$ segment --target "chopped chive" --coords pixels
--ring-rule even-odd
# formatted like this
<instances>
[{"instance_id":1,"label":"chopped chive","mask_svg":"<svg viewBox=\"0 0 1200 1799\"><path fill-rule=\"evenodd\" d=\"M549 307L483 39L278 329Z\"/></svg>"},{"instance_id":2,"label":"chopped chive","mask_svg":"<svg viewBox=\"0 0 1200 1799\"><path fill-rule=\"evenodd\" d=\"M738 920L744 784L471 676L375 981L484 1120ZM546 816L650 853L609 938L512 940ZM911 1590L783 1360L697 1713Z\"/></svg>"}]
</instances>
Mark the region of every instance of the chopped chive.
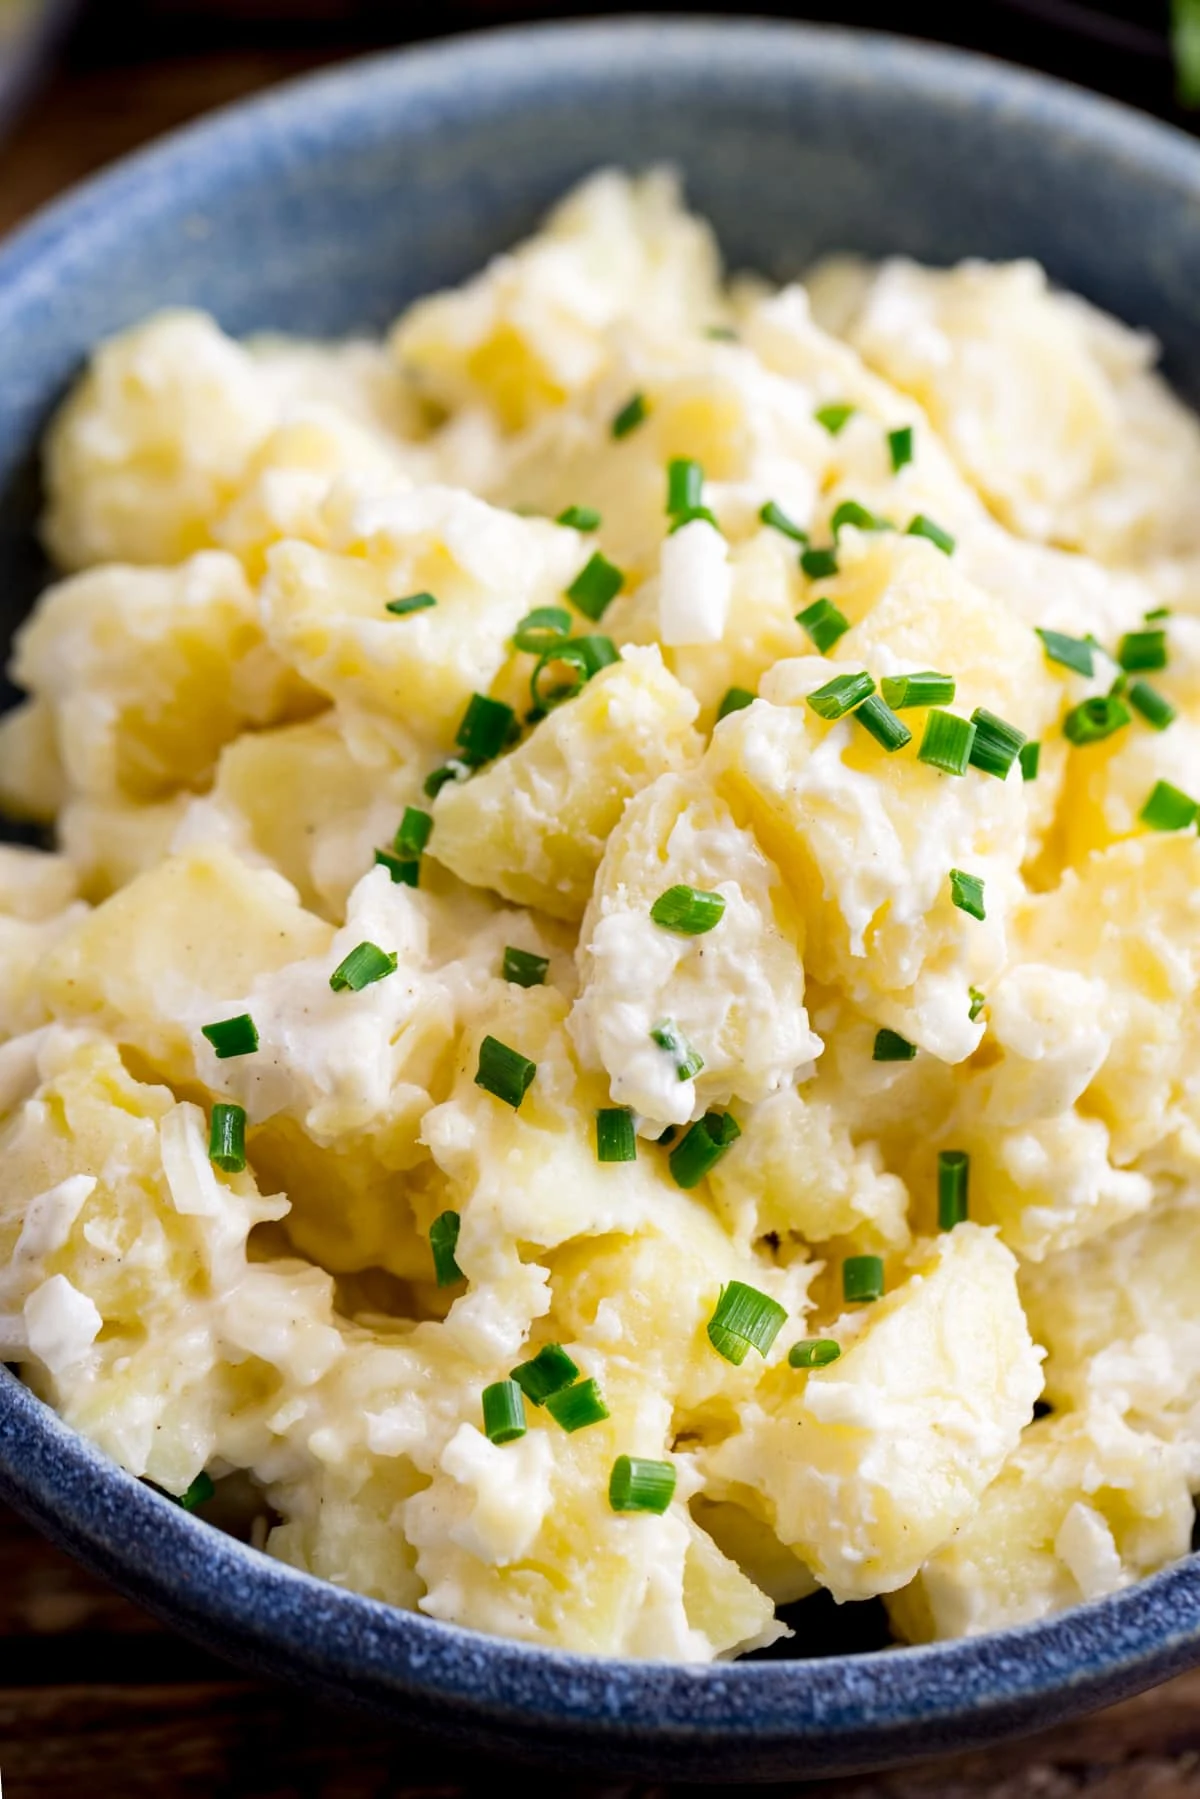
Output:
<instances>
[{"instance_id":1,"label":"chopped chive","mask_svg":"<svg viewBox=\"0 0 1200 1799\"><path fill-rule=\"evenodd\" d=\"M691 458L675 457L668 462L666 512L671 515L692 511L703 506L704 471L699 462Z\"/></svg>"},{"instance_id":2,"label":"chopped chive","mask_svg":"<svg viewBox=\"0 0 1200 1799\"><path fill-rule=\"evenodd\" d=\"M968 1219L969 1168L969 1155L964 1151L948 1150L939 1152L937 1160L938 1214L939 1230L949 1230Z\"/></svg>"},{"instance_id":3,"label":"chopped chive","mask_svg":"<svg viewBox=\"0 0 1200 1799\"><path fill-rule=\"evenodd\" d=\"M707 1334L712 1345L724 1359L735 1365L741 1365L750 1349L754 1347L764 1358L772 1346L787 1317L786 1309L772 1298L747 1284L734 1280L723 1286L713 1314L707 1325Z\"/></svg>"},{"instance_id":4,"label":"chopped chive","mask_svg":"<svg viewBox=\"0 0 1200 1799\"><path fill-rule=\"evenodd\" d=\"M912 732L881 699L876 693L869 698L855 710L854 717L888 753L894 753L908 744L912 738Z\"/></svg>"},{"instance_id":5,"label":"chopped chive","mask_svg":"<svg viewBox=\"0 0 1200 1799\"><path fill-rule=\"evenodd\" d=\"M1031 740L1023 744L1018 754L1023 781L1031 781L1037 779L1039 767L1041 744L1035 740Z\"/></svg>"},{"instance_id":6,"label":"chopped chive","mask_svg":"<svg viewBox=\"0 0 1200 1799\"><path fill-rule=\"evenodd\" d=\"M898 473L904 466L912 461L914 456L914 434L912 426L906 426L887 433L887 440L893 473Z\"/></svg>"},{"instance_id":7,"label":"chopped chive","mask_svg":"<svg viewBox=\"0 0 1200 1799\"><path fill-rule=\"evenodd\" d=\"M343 960L329 977L329 986L333 992L348 991L358 992L394 973L398 964L397 952L385 952L372 942L366 941L356 946Z\"/></svg>"},{"instance_id":8,"label":"chopped chive","mask_svg":"<svg viewBox=\"0 0 1200 1799\"><path fill-rule=\"evenodd\" d=\"M740 341L738 333L730 327L722 325L715 325L707 328L705 332L706 337L714 341L736 342Z\"/></svg>"},{"instance_id":9,"label":"chopped chive","mask_svg":"<svg viewBox=\"0 0 1200 1799\"><path fill-rule=\"evenodd\" d=\"M469 771L468 764L457 759L450 759L447 763L431 771L423 783L423 792L429 799L435 799L444 786L459 779Z\"/></svg>"},{"instance_id":10,"label":"chopped chive","mask_svg":"<svg viewBox=\"0 0 1200 1799\"><path fill-rule=\"evenodd\" d=\"M1166 781L1158 780L1139 812L1139 819L1152 829L1163 831L1175 831L1187 828L1196 822L1200 805L1179 788Z\"/></svg>"},{"instance_id":11,"label":"chopped chive","mask_svg":"<svg viewBox=\"0 0 1200 1799\"><path fill-rule=\"evenodd\" d=\"M726 902L720 894L697 889L683 884L677 884L665 890L653 904L650 910L651 920L661 927L685 935L702 935L715 928L724 914Z\"/></svg>"},{"instance_id":12,"label":"chopped chive","mask_svg":"<svg viewBox=\"0 0 1200 1799\"><path fill-rule=\"evenodd\" d=\"M828 721L838 720L857 707L874 692L875 683L872 676L864 670L857 673L838 675L806 696L806 704L820 717Z\"/></svg>"},{"instance_id":13,"label":"chopped chive","mask_svg":"<svg viewBox=\"0 0 1200 1799\"><path fill-rule=\"evenodd\" d=\"M809 543L809 533L793 521L775 501L769 499L761 508L759 514L760 521L803 546Z\"/></svg>"},{"instance_id":14,"label":"chopped chive","mask_svg":"<svg viewBox=\"0 0 1200 1799\"><path fill-rule=\"evenodd\" d=\"M225 1172L234 1173L243 1171L246 1166L245 1141L246 1111L239 1105L219 1103L213 1106L210 1125L209 1157L211 1161Z\"/></svg>"},{"instance_id":15,"label":"chopped chive","mask_svg":"<svg viewBox=\"0 0 1200 1799\"><path fill-rule=\"evenodd\" d=\"M1117 660L1120 667L1128 672L1150 672L1165 668L1168 660L1166 632L1160 628L1152 630L1127 633L1121 637L1117 650Z\"/></svg>"},{"instance_id":16,"label":"chopped chive","mask_svg":"<svg viewBox=\"0 0 1200 1799\"><path fill-rule=\"evenodd\" d=\"M788 1354L788 1362L791 1367L801 1369L820 1368L830 1365L841 1356L840 1344L830 1339L813 1339L799 1341L792 1346Z\"/></svg>"},{"instance_id":17,"label":"chopped chive","mask_svg":"<svg viewBox=\"0 0 1200 1799\"><path fill-rule=\"evenodd\" d=\"M671 1144L674 1140L678 1133L678 1127L669 1124L655 1141L657 1145L662 1146Z\"/></svg>"},{"instance_id":18,"label":"chopped chive","mask_svg":"<svg viewBox=\"0 0 1200 1799\"><path fill-rule=\"evenodd\" d=\"M512 946L506 946L503 954L502 975L505 981L527 988L544 985L550 958Z\"/></svg>"},{"instance_id":19,"label":"chopped chive","mask_svg":"<svg viewBox=\"0 0 1200 1799\"><path fill-rule=\"evenodd\" d=\"M545 1401L545 1408L565 1432L570 1434L606 1419L610 1416L595 1378L587 1378L569 1386L560 1388L548 1395Z\"/></svg>"},{"instance_id":20,"label":"chopped chive","mask_svg":"<svg viewBox=\"0 0 1200 1799\"><path fill-rule=\"evenodd\" d=\"M619 652L611 639L602 635L594 634L565 640L548 649L541 655L531 677L531 691L535 704L535 711L542 715L575 696L599 670L620 660ZM569 671L569 679L548 687L543 684L544 674L560 666Z\"/></svg>"},{"instance_id":21,"label":"chopped chive","mask_svg":"<svg viewBox=\"0 0 1200 1799\"><path fill-rule=\"evenodd\" d=\"M692 1125L670 1154L669 1163L671 1174L677 1185L686 1191L694 1188L705 1178L715 1164L741 1134L740 1129L731 1114L711 1111Z\"/></svg>"},{"instance_id":22,"label":"chopped chive","mask_svg":"<svg viewBox=\"0 0 1200 1799\"><path fill-rule=\"evenodd\" d=\"M956 691L955 678L933 671L920 671L911 674L882 677L880 684L881 693L887 704L895 711L917 707L945 706L953 701Z\"/></svg>"},{"instance_id":23,"label":"chopped chive","mask_svg":"<svg viewBox=\"0 0 1200 1799\"><path fill-rule=\"evenodd\" d=\"M582 532L593 532L599 529L602 522L601 514L595 508L579 505L569 505L558 515L556 521L559 525L576 529Z\"/></svg>"},{"instance_id":24,"label":"chopped chive","mask_svg":"<svg viewBox=\"0 0 1200 1799\"><path fill-rule=\"evenodd\" d=\"M672 1020L664 1020L650 1031L651 1039L661 1048L669 1053L674 1059L677 1077L682 1082L692 1078L704 1068L703 1057L688 1044Z\"/></svg>"},{"instance_id":25,"label":"chopped chive","mask_svg":"<svg viewBox=\"0 0 1200 1799\"><path fill-rule=\"evenodd\" d=\"M508 1379L488 1385L482 1392L482 1413L485 1433L491 1442L497 1445L503 1445L523 1437L527 1430L522 1390L514 1380Z\"/></svg>"},{"instance_id":26,"label":"chopped chive","mask_svg":"<svg viewBox=\"0 0 1200 1799\"><path fill-rule=\"evenodd\" d=\"M518 1384L529 1401L540 1408L552 1394L572 1385L579 1378L580 1370L573 1360L560 1345L551 1343L544 1346L534 1357L510 1370L511 1379Z\"/></svg>"},{"instance_id":27,"label":"chopped chive","mask_svg":"<svg viewBox=\"0 0 1200 1799\"><path fill-rule=\"evenodd\" d=\"M1094 670L1093 644L1088 639L1082 639L1056 631L1036 628L1036 633L1042 642L1046 658L1086 677L1092 677Z\"/></svg>"},{"instance_id":28,"label":"chopped chive","mask_svg":"<svg viewBox=\"0 0 1200 1799\"><path fill-rule=\"evenodd\" d=\"M907 1062L913 1060L918 1052L916 1046L898 1033L888 1028L880 1028L875 1035L872 1059L877 1062Z\"/></svg>"},{"instance_id":29,"label":"chopped chive","mask_svg":"<svg viewBox=\"0 0 1200 1799\"><path fill-rule=\"evenodd\" d=\"M718 518L709 507L701 505L682 510L672 515L668 535L672 535L690 523L701 520L709 524L719 532L721 528Z\"/></svg>"},{"instance_id":30,"label":"chopped chive","mask_svg":"<svg viewBox=\"0 0 1200 1799\"><path fill-rule=\"evenodd\" d=\"M1176 710L1170 702L1148 683L1139 680L1130 684L1124 697L1149 725L1160 731L1166 729L1177 716Z\"/></svg>"},{"instance_id":31,"label":"chopped chive","mask_svg":"<svg viewBox=\"0 0 1200 1799\"><path fill-rule=\"evenodd\" d=\"M429 812L407 805L393 842L393 849L397 855L417 858L423 853L433 829L433 818Z\"/></svg>"},{"instance_id":32,"label":"chopped chive","mask_svg":"<svg viewBox=\"0 0 1200 1799\"><path fill-rule=\"evenodd\" d=\"M983 707L976 707L971 720L975 727L975 737L970 750L970 764L985 773L1005 780L1027 739L1026 734Z\"/></svg>"},{"instance_id":33,"label":"chopped chive","mask_svg":"<svg viewBox=\"0 0 1200 1799\"><path fill-rule=\"evenodd\" d=\"M718 708L716 723L720 722L732 713L744 709L752 704L756 696L750 690L733 685L726 692Z\"/></svg>"},{"instance_id":34,"label":"chopped chive","mask_svg":"<svg viewBox=\"0 0 1200 1799\"><path fill-rule=\"evenodd\" d=\"M826 599L819 599L796 615L796 620L806 631L819 653L826 654L850 628L850 622L839 609Z\"/></svg>"},{"instance_id":35,"label":"chopped chive","mask_svg":"<svg viewBox=\"0 0 1200 1799\"><path fill-rule=\"evenodd\" d=\"M436 596L426 591L422 591L403 598L386 601L385 608L388 612L396 616L404 616L437 606Z\"/></svg>"},{"instance_id":36,"label":"chopped chive","mask_svg":"<svg viewBox=\"0 0 1200 1799\"><path fill-rule=\"evenodd\" d=\"M178 1496L176 1502L183 1510L192 1511L205 1504L214 1496L215 1488L213 1481L206 1471L202 1471L190 1484L185 1492Z\"/></svg>"},{"instance_id":37,"label":"chopped chive","mask_svg":"<svg viewBox=\"0 0 1200 1799\"><path fill-rule=\"evenodd\" d=\"M968 1014L970 1022L976 1022L986 1002L986 995L976 987L970 986L968 990L970 1002Z\"/></svg>"},{"instance_id":38,"label":"chopped chive","mask_svg":"<svg viewBox=\"0 0 1200 1799\"><path fill-rule=\"evenodd\" d=\"M945 773L957 776L965 775L970 762L976 731L975 724L954 714L935 708L928 712L922 741L918 751L919 759Z\"/></svg>"},{"instance_id":39,"label":"chopped chive","mask_svg":"<svg viewBox=\"0 0 1200 1799\"><path fill-rule=\"evenodd\" d=\"M519 651L541 655L569 636L572 628L572 616L565 608L554 606L537 607L519 622L512 639L513 647Z\"/></svg>"},{"instance_id":40,"label":"chopped chive","mask_svg":"<svg viewBox=\"0 0 1200 1799\"><path fill-rule=\"evenodd\" d=\"M801 569L807 578L814 582L834 576L838 573L837 549L831 546L824 548L807 548L803 550L799 559ZM830 611L835 613L839 621L843 616L830 606ZM804 613L798 615L799 622L804 623ZM819 606L829 602L816 602ZM812 612L814 607L809 607L807 611ZM835 635L841 635L840 628ZM845 628L849 628L847 620Z\"/></svg>"},{"instance_id":41,"label":"chopped chive","mask_svg":"<svg viewBox=\"0 0 1200 1799\"><path fill-rule=\"evenodd\" d=\"M429 1242L434 1264L436 1283L439 1288L455 1284L465 1278L456 1260L456 1252L461 1226L460 1213L448 1209L434 1219L429 1231Z\"/></svg>"},{"instance_id":42,"label":"chopped chive","mask_svg":"<svg viewBox=\"0 0 1200 1799\"><path fill-rule=\"evenodd\" d=\"M837 436L857 409L855 405L848 403L835 403L817 409L814 413L814 417L826 430L832 436Z\"/></svg>"},{"instance_id":43,"label":"chopped chive","mask_svg":"<svg viewBox=\"0 0 1200 1799\"><path fill-rule=\"evenodd\" d=\"M1109 689L1110 695L1121 696L1126 692L1129 682L1129 675L1122 670L1114 679Z\"/></svg>"},{"instance_id":44,"label":"chopped chive","mask_svg":"<svg viewBox=\"0 0 1200 1799\"><path fill-rule=\"evenodd\" d=\"M455 741L467 766L476 767L494 759L505 748L515 721L513 709L504 703L476 692L472 695L457 731Z\"/></svg>"},{"instance_id":45,"label":"chopped chive","mask_svg":"<svg viewBox=\"0 0 1200 1799\"><path fill-rule=\"evenodd\" d=\"M628 1107L598 1109L596 1116L596 1146L597 1160L602 1163L624 1163L636 1161L637 1156L636 1138L632 1115Z\"/></svg>"},{"instance_id":46,"label":"chopped chive","mask_svg":"<svg viewBox=\"0 0 1200 1799\"><path fill-rule=\"evenodd\" d=\"M839 503L832 516L831 526L836 544L842 529L848 526L867 532L875 532L896 529L891 521L873 513L852 498Z\"/></svg>"},{"instance_id":47,"label":"chopped chive","mask_svg":"<svg viewBox=\"0 0 1200 1799\"><path fill-rule=\"evenodd\" d=\"M843 1293L845 1301L850 1303L874 1301L883 1296L885 1283L883 1259L875 1255L862 1255L847 1258L843 1263Z\"/></svg>"},{"instance_id":48,"label":"chopped chive","mask_svg":"<svg viewBox=\"0 0 1200 1799\"><path fill-rule=\"evenodd\" d=\"M387 869L394 884L404 884L414 888L419 887L420 871L420 861L398 856L391 850L377 848L374 853L374 863Z\"/></svg>"},{"instance_id":49,"label":"chopped chive","mask_svg":"<svg viewBox=\"0 0 1200 1799\"><path fill-rule=\"evenodd\" d=\"M1143 617L1146 622L1150 622L1171 616L1171 608L1167 606L1160 606L1144 612Z\"/></svg>"},{"instance_id":50,"label":"chopped chive","mask_svg":"<svg viewBox=\"0 0 1200 1799\"><path fill-rule=\"evenodd\" d=\"M609 1481L609 1501L611 1509L617 1513L637 1513L664 1514L669 1508L676 1486L676 1470L672 1463L622 1455L614 1462Z\"/></svg>"},{"instance_id":51,"label":"chopped chive","mask_svg":"<svg viewBox=\"0 0 1200 1799\"><path fill-rule=\"evenodd\" d=\"M517 1111L536 1075L537 1067L535 1063L492 1036L486 1034L480 1045L475 1083Z\"/></svg>"},{"instance_id":52,"label":"chopped chive","mask_svg":"<svg viewBox=\"0 0 1200 1799\"><path fill-rule=\"evenodd\" d=\"M622 439L643 423L648 415L648 406L643 394L639 392L634 394L620 409L613 418L611 424L611 435L616 439Z\"/></svg>"},{"instance_id":53,"label":"chopped chive","mask_svg":"<svg viewBox=\"0 0 1200 1799\"><path fill-rule=\"evenodd\" d=\"M253 1053L259 1048L259 1036L252 1019L248 1014L241 1014L231 1018L201 1027L201 1033L211 1045L217 1058L222 1060Z\"/></svg>"},{"instance_id":54,"label":"chopped chive","mask_svg":"<svg viewBox=\"0 0 1200 1799\"><path fill-rule=\"evenodd\" d=\"M566 595L592 622L598 622L624 583L624 574L600 552L596 551L565 590Z\"/></svg>"},{"instance_id":55,"label":"chopped chive","mask_svg":"<svg viewBox=\"0 0 1200 1799\"><path fill-rule=\"evenodd\" d=\"M1110 694L1085 700L1066 714L1062 727L1064 736L1074 745L1083 746L1106 739L1131 722L1131 715L1121 696Z\"/></svg>"},{"instance_id":56,"label":"chopped chive","mask_svg":"<svg viewBox=\"0 0 1200 1799\"><path fill-rule=\"evenodd\" d=\"M953 554L956 546L956 539L925 514L917 514L909 523L906 534L928 540L945 555L949 556Z\"/></svg>"},{"instance_id":57,"label":"chopped chive","mask_svg":"<svg viewBox=\"0 0 1200 1799\"><path fill-rule=\"evenodd\" d=\"M949 875L953 906L982 922L986 916L984 898L984 883L983 878L952 868Z\"/></svg>"}]
</instances>

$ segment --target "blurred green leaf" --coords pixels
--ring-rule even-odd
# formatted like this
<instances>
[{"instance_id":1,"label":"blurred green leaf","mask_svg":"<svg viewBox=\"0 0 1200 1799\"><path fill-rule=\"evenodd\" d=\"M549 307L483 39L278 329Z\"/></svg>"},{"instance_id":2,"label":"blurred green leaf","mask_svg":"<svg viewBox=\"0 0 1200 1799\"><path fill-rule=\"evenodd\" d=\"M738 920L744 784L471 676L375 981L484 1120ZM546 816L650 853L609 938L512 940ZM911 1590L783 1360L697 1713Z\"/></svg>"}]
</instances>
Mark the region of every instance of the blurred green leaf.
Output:
<instances>
[{"instance_id":1,"label":"blurred green leaf","mask_svg":"<svg viewBox=\"0 0 1200 1799\"><path fill-rule=\"evenodd\" d=\"M1200 107L1200 0L1172 0L1172 45L1175 63L1177 95L1181 104L1187 107Z\"/></svg>"}]
</instances>

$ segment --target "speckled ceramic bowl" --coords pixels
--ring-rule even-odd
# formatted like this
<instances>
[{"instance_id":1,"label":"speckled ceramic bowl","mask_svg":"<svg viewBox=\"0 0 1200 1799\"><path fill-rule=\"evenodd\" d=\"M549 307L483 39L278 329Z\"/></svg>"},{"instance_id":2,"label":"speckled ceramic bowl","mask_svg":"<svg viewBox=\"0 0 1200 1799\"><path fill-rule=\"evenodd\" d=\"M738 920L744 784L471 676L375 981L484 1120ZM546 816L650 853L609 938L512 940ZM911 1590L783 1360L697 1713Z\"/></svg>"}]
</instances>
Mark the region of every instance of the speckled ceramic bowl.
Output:
<instances>
[{"instance_id":1,"label":"speckled ceramic bowl","mask_svg":"<svg viewBox=\"0 0 1200 1799\"><path fill-rule=\"evenodd\" d=\"M1200 146L1109 104L988 62L881 38L786 26L671 20L531 29L457 41L340 70L227 112L132 160L50 211L0 251L0 609L10 631L43 575L32 532L37 500L32 452L48 411L93 341L165 303L202 304L234 332L263 327L331 334L384 326L412 296L463 277L522 233L569 183L601 162L673 159L685 170L691 200L715 222L731 260L785 278L823 250L904 251L938 263L969 254L1039 257L1059 280L1162 338L1175 383L1200 401ZM381 1606L284 1568L192 1518L103 1460L9 1376L0 1376L0 1490L71 1551L170 1621L239 1661L473 1744L600 1771L742 1782L878 1765L1053 1722L1135 1691L1200 1659L1200 1570L1195 1557L1115 1597L1014 1632L924 1649L695 1668L586 1659L485 1638Z\"/></svg>"}]
</instances>

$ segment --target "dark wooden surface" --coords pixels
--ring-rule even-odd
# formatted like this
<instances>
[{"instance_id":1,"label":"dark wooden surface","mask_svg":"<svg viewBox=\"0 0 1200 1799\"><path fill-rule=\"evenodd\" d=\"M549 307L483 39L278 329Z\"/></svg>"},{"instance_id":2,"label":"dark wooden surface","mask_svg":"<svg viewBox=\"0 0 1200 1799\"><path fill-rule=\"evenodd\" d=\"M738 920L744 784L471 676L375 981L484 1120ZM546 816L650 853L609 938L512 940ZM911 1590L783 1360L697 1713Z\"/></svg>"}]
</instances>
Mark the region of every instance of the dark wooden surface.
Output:
<instances>
[{"instance_id":1,"label":"dark wooden surface","mask_svg":"<svg viewBox=\"0 0 1200 1799\"><path fill-rule=\"evenodd\" d=\"M417 1746L401 1731L321 1709L288 1689L246 1679L167 1631L74 1565L16 1518L0 1509L0 1774L6 1799L108 1799L108 1795L165 1799L363 1799L454 1799L497 1792L508 1771ZM337 48L326 42L285 51L250 46L121 66L68 65L0 153L0 233L61 189L142 141L198 113L330 58ZM802 1790L830 1799L1200 1799L1200 1672L1079 1724L1009 1747L887 1775L860 1777ZM667 1788L554 1779L543 1773L518 1778L531 1794L553 1793L569 1799L666 1799Z\"/></svg>"}]
</instances>

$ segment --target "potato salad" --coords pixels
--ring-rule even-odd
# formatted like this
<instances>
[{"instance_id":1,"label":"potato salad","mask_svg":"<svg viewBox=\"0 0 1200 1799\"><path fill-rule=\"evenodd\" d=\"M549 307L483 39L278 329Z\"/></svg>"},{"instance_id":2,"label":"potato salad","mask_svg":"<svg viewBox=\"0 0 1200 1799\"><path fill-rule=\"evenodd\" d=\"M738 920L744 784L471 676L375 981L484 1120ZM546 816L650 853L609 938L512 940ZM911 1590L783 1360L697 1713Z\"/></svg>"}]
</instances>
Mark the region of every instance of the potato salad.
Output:
<instances>
[{"instance_id":1,"label":"potato salad","mask_svg":"<svg viewBox=\"0 0 1200 1799\"><path fill-rule=\"evenodd\" d=\"M418 301L381 342L235 341L198 311L167 311L101 345L48 432L44 540L59 574L16 637L10 673L25 697L0 723L0 805L55 847L0 850L0 1350L72 1428L189 1509L239 1491L254 1545L302 1570L431 1618L569 1651L706 1663L806 1633L806 1599L883 1600L901 1643L995 1630L1114 1592L1188 1552L1200 1463L1200 425L1156 374L1154 342L1051 286L1038 266L829 260L789 287L729 276L671 175L604 172L567 197L538 233L458 288Z\"/></svg>"}]
</instances>

